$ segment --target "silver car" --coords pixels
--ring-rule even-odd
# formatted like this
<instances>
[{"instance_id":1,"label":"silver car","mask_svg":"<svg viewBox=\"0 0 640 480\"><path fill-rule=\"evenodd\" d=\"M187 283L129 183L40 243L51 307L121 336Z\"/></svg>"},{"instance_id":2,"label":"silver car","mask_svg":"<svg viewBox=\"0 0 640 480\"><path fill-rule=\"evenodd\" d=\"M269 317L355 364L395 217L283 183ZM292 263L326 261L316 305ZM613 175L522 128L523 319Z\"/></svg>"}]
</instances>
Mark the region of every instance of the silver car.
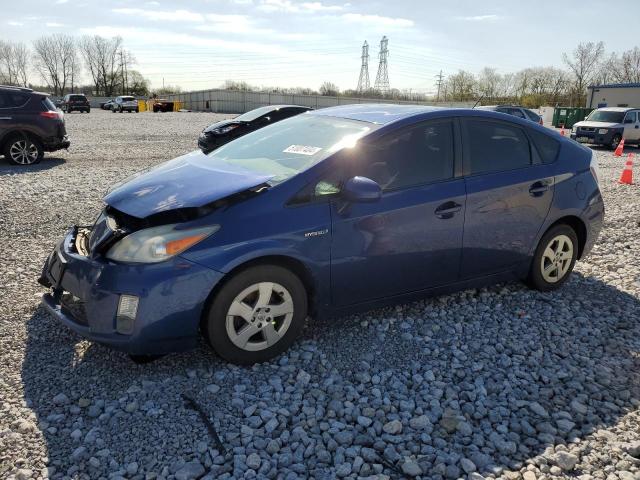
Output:
<instances>
[{"instance_id":1,"label":"silver car","mask_svg":"<svg viewBox=\"0 0 640 480\"><path fill-rule=\"evenodd\" d=\"M640 109L623 107L608 107L597 109L591 112L585 120L578 122L572 127L571 138L581 143L608 146L615 149L624 137L625 142L640 145Z\"/></svg>"},{"instance_id":2,"label":"silver car","mask_svg":"<svg viewBox=\"0 0 640 480\"><path fill-rule=\"evenodd\" d=\"M121 113L125 111L129 112L133 111L137 113L139 112L139 108L137 100L132 96L118 96L114 101L111 107L113 113L117 112Z\"/></svg>"}]
</instances>

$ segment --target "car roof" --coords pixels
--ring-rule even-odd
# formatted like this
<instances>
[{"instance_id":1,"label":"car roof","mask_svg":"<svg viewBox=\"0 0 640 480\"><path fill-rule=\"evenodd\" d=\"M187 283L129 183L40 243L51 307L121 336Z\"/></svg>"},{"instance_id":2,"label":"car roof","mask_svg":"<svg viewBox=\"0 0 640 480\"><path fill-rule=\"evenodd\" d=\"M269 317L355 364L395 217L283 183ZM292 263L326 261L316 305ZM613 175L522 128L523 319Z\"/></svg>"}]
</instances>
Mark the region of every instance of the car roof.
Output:
<instances>
[{"instance_id":1,"label":"car roof","mask_svg":"<svg viewBox=\"0 0 640 480\"><path fill-rule=\"evenodd\" d=\"M34 91L30 88L22 87L7 85L0 85L0 89L4 90L19 91L29 93L33 92Z\"/></svg>"},{"instance_id":2,"label":"car roof","mask_svg":"<svg viewBox=\"0 0 640 480\"><path fill-rule=\"evenodd\" d=\"M602 111L622 112L626 112L630 110L637 110L637 108L629 107L605 107L601 108L596 109Z\"/></svg>"},{"instance_id":3,"label":"car roof","mask_svg":"<svg viewBox=\"0 0 640 480\"><path fill-rule=\"evenodd\" d=\"M424 113L448 110L448 108L418 105L375 104L354 104L325 108L307 113L313 115L317 115L332 116L361 121L383 125L389 123L416 115Z\"/></svg>"},{"instance_id":4,"label":"car roof","mask_svg":"<svg viewBox=\"0 0 640 480\"><path fill-rule=\"evenodd\" d=\"M310 107L297 105L283 104L278 104L276 105L267 105L263 107L259 107L257 108L271 107L273 111L274 110L278 110L284 108L297 108L311 110L312 108Z\"/></svg>"}]
</instances>

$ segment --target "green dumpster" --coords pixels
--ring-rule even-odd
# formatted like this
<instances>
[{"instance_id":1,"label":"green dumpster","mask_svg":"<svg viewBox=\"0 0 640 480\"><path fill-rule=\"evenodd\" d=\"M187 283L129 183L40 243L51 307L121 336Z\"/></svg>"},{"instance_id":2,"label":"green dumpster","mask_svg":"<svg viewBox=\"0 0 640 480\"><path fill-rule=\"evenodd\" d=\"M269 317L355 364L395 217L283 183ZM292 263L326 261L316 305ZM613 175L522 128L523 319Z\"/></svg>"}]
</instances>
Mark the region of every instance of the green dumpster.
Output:
<instances>
[{"instance_id":1,"label":"green dumpster","mask_svg":"<svg viewBox=\"0 0 640 480\"><path fill-rule=\"evenodd\" d=\"M572 128L574 124L585 119L586 117L593 109L580 107L555 107L552 122L552 126L559 128L563 126L568 129Z\"/></svg>"}]
</instances>

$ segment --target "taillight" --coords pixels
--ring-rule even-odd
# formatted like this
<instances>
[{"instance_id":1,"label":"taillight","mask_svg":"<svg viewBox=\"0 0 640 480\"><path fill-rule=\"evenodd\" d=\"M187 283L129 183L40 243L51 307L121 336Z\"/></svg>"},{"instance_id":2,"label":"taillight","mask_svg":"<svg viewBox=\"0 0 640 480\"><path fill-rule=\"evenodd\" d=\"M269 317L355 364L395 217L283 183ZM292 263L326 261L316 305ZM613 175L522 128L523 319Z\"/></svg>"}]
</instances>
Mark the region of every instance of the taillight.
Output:
<instances>
[{"instance_id":1,"label":"taillight","mask_svg":"<svg viewBox=\"0 0 640 480\"><path fill-rule=\"evenodd\" d=\"M51 119L61 119L63 115L59 112L55 111L46 111L44 112L40 112L40 116Z\"/></svg>"}]
</instances>

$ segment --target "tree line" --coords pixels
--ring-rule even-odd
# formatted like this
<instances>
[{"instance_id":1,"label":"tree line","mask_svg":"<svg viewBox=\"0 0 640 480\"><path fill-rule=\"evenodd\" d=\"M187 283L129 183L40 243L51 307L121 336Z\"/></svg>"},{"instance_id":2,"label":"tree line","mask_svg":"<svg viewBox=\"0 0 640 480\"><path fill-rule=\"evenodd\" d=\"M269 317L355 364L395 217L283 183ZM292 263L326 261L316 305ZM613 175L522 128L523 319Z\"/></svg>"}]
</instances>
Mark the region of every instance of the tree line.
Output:
<instances>
[{"instance_id":1,"label":"tree line","mask_svg":"<svg viewBox=\"0 0 640 480\"><path fill-rule=\"evenodd\" d=\"M447 76L439 86L436 94L421 94L409 90L392 89L385 93L371 89L367 91L341 90L333 83L325 80L317 90L306 87L258 87L243 81L227 80L222 88L239 91L259 91L277 93L360 97L420 101L466 102L480 100L481 104L513 103L531 107L546 105L584 105L587 87L592 84L640 82L640 47L635 47L621 53L606 53L603 42L580 43L572 52L563 54L564 68L551 67L530 67L514 73L501 73L496 68L486 67L476 73L460 70ZM122 94L149 95L149 81L133 68L136 59L123 45L122 37L105 38L97 35L78 37L65 34L54 34L37 38L30 47L23 43L0 40L0 83L24 86L29 86L29 72L36 72L47 90L57 96L76 91L102 96L113 96ZM159 94L180 92L179 86L155 90ZM92 85L81 85L82 73L88 73L92 80Z\"/></svg>"},{"instance_id":2,"label":"tree line","mask_svg":"<svg viewBox=\"0 0 640 480\"><path fill-rule=\"evenodd\" d=\"M25 43L0 40L0 84L23 86L36 86L29 82L29 72L33 71L44 84L37 86L50 92L57 97L72 92L79 92L110 97L123 94L136 95L149 95L149 81L132 67L135 63L135 57L123 47L122 37L105 38L97 35L80 37L59 33L40 37L35 40L30 49ZM90 85L82 84L83 73L88 73L92 80Z\"/></svg>"}]
</instances>

